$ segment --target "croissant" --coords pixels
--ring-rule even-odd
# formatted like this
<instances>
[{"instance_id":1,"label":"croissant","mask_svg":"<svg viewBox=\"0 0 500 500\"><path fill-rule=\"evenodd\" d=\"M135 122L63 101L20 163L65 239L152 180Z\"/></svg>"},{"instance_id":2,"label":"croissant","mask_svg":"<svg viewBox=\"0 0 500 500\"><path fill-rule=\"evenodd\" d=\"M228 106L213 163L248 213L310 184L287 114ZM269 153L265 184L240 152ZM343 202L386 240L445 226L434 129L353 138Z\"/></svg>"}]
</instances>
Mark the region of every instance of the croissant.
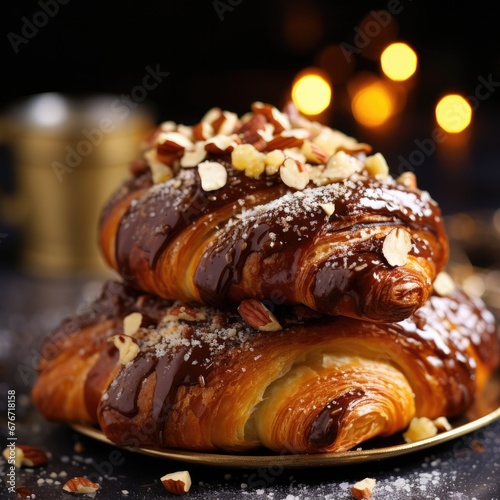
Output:
<instances>
[{"instance_id":1,"label":"croissant","mask_svg":"<svg viewBox=\"0 0 500 500\"><path fill-rule=\"evenodd\" d=\"M279 308L273 320L283 328L272 332L251 328L239 315L191 303L168 301L111 281L88 311L66 321L45 342L39 368L40 374L32 392L32 400L48 419L98 424L106 436L118 445L243 452L262 447L278 452L311 453L345 451L375 436L387 436L406 428L413 416L454 416L466 411L498 363L498 340L494 319L479 300L471 299L458 289L443 297L434 295L411 318L392 324L368 322L346 317L319 315L300 306ZM249 306L256 318L265 311L261 303L250 299ZM241 316L252 317L248 309Z\"/></svg>"},{"instance_id":2,"label":"croissant","mask_svg":"<svg viewBox=\"0 0 500 500\"><path fill-rule=\"evenodd\" d=\"M381 154L367 156L371 148L337 131L308 120L289 110L284 114L268 104L253 103L252 112L242 117L214 108L193 128L166 122L153 135L142 158L132 165L133 176L123 184L105 206L100 219L99 242L105 259L129 284L167 299L199 302L219 308L230 308L247 298L272 301L277 304L301 304L321 313L346 316L378 322L400 321L408 317L426 302L432 290L432 281L445 265L448 255L448 242L439 208L426 191L418 190L413 174L407 172L394 181Z\"/></svg>"}]
</instances>

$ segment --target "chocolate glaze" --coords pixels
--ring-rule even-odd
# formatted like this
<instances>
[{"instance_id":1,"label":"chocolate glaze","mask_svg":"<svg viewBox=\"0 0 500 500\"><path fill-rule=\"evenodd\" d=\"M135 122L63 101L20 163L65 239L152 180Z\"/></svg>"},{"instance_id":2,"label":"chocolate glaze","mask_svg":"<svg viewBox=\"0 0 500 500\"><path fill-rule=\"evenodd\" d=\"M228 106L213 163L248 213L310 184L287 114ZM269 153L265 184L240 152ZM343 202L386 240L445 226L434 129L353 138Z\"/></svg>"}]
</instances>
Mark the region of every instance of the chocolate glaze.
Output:
<instances>
[{"instance_id":1,"label":"chocolate glaze","mask_svg":"<svg viewBox=\"0 0 500 500\"><path fill-rule=\"evenodd\" d=\"M308 438L309 443L317 449L321 449L331 445L336 439L343 420L347 412L352 409L355 404L365 395L365 392L359 389L354 389L344 394L329 402L321 412L317 416L311 426Z\"/></svg>"},{"instance_id":2,"label":"chocolate glaze","mask_svg":"<svg viewBox=\"0 0 500 500\"><path fill-rule=\"evenodd\" d=\"M109 426L121 419L133 419L141 410L141 416L153 424L141 443L165 447L163 429L173 407L179 387L198 385L203 389L211 386L211 373L218 364L224 363L225 369L231 369L242 351L256 349L270 341L269 333L251 332L236 315L194 305L187 306L206 315L204 320L194 321L179 320L171 325L173 330L158 325L159 320L174 307L178 309L178 305L115 283L109 283L105 289L106 293L90 308L99 312L90 318L85 314L73 321L84 328L111 320L120 325L124 316L136 311L148 318L149 328L142 328L136 338L141 350L133 361L124 366L118 364L117 351L113 344L106 342L106 337L120 332L120 326L111 329L93 343L85 343L86 355L100 351L100 356L87 377L84 394L86 407L91 415L96 409L97 399L101 396L98 410ZM492 316L480 301L473 301L460 291L456 291L452 296L445 298L435 296L411 318L398 323L377 325L341 317L311 317L307 319L295 318L288 308L287 330L273 333L273 337L292 335L294 340L307 346L310 336L337 336L348 336L359 322L359 342L385 342L401 350L388 349L390 356L386 361L398 366L398 358L416 360L413 368L438 380L441 389L447 396L447 416L458 415L469 406L474 396L476 379L476 363L470 353L475 352L479 360L492 370L498 363L498 341L495 323ZM316 418L307 439L318 449L327 446L335 439L346 412L365 396L360 388L334 399ZM152 404L138 407L138 399L145 380L153 384ZM308 333L298 337L290 332L298 324L309 325ZM179 334L186 342L168 343L172 333ZM223 338L220 333L233 328L239 335ZM193 407L196 412L203 412L202 401L197 401ZM104 385L115 370L114 380L108 388ZM216 349L211 343L214 339L207 334L216 333ZM409 379L417 375L407 374ZM385 351L381 350L382 361Z\"/></svg>"},{"instance_id":3,"label":"chocolate glaze","mask_svg":"<svg viewBox=\"0 0 500 500\"><path fill-rule=\"evenodd\" d=\"M183 346L171 350L159 357L149 352L142 352L129 364L122 369L108 390L106 401L101 410L104 413L115 411L128 418L132 418L138 414L138 397L144 381L154 373L155 377L155 385L151 418L154 423L155 434L149 437L152 441L159 444L163 442L163 428L169 413L173 407L173 402L179 386L200 384L201 376L205 384L213 362L208 346L202 343L198 343L189 347ZM193 330L189 327L186 332L189 338L193 338Z\"/></svg>"},{"instance_id":4,"label":"chocolate glaze","mask_svg":"<svg viewBox=\"0 0 500 500\"><path fill-rule=\"evenodd\" d=\"M259 252L264 258L281 251L283 269L289 269L277 279L274 265L262 279L262 298L267 298L271 290L280 290L292 303L291 294L301 267L307 267L301 257L310 249L310 245L326 239L345 239L346 244L334 250L321 262L315 263L316 276L311 282L311 291L315 299L315 307L322 312L335 313L338 304L344 295L349 294L358 306L358 314L365 315L365 292L379 285L377 269L392 270L381 257L382 240L372 237L357 243L350 243L348 239L352 231L380 225L402 225L416 231L428 231L446 243L444 232L436 220L440 215L436 205L423 203L415 193L408 193L394 186L372 189L373 181L362 181L358 188L339 198L334 191L325 196L324 189L311 190L307 208L293 211L292 219L289 224L282 222L290 217L288 202L256 214L218 234L217 243L206 250L194 275L194 282L199 290L202 301L220 307L227 299L230 286L238 283L246 261L252 253ZM362 200L368 191L373 191L379 196L377 209L369 211L376 221L367 224L363 223L367 216L367 208L362 206ZM435 248L415 241L419 255L429 260L434 258ZM335 204L335 214L327 218L319 205L325 197ZM358 263L367 263L368 268L359 271L355 268L349 272L350 265ZM398 286L396 279L389 282L383 280L384 287ZM438 266L442 265L444 250L439 249L440 256L436 258ZM357 285L358 278L362 282L369 279L369 284L363 288ZM411 309L416 307L410 297ZM404 304L404 295L398 298ZM417 285L422 286L420 277ZM388 308L393 303L387 302Z\"/></svg>"},{"instance_id":5,"label":"chocolate glaze","mask_svg":"<svg viewBox=\"0 0 500 500\"><path fill-rule=\"evenodd\" d=\"M233 171L226 186L216 192L203 192L197 171L181 170L177 178L182 182L182 189L172 182L165 186L166 191L159 190L144 197L136 205L131 205L122 220L116 239L116 255L121 274L130 276L133 285L135 268L132 249L137 246L147 259L150 268L154 269L159 257L167 245L190 224L206 214L210 214L222 207L233 204L249 195L268 190L277 184L280 191L277 175L266 179L251 179ZM146 183L143 176L137 180L130 182L126 189L116 196L107 206L105 211L109 213L115 203L132 189L138 189ZM235 210L239 210L239 206L235 206ZM102 220L107 216L103 215Z\"/></svg>"},{"instance_id":6,"label":"chocolate glaze","mask_svg":"<svg viewBox=\"0 0 500 500\"><path fill-rule=\"evenodd\" d=\"M138 355L134 360L129 368L123 368L116 378L114 382L107 391L107 401L103 408L104 412L109 408L115 409L121 414L129 418L134 417L137 413L137 400L141 386L146 379L154 370L158 360L152 356Z\"/></svg>"},{"instance_id":7,"label":"chocolate glaze","mask_svg":"<svg viewBox=\"0 0 500 500\"><path fill-rule=\"evenodd\" d=\"M361 178L293 192L282 183L277 176L253 179L233 170L226 161L229 174L228 183L219 191L205 192L201 189L198 173L193 169L182 169L172 181L153 187L129 207L120 224L116 240L117 269L132 280L132 285L163 295L160 277L152 287L150 281L140 280L145 259L150 270L155 271L159 257L168 245L191 224L203 217L223 211L226 215L214 230L219 230L215 244L207 246L195 271L194 283L203 302L221 307L225 304L239 300L248 293L238 288L245 264L252 254L259 253L265 274L265 259L280 251L282 255L282 267L290 272L281 274L283 279L273 279L272 268L263 276L259 298L268 298L268 288L281 291L289 303L297 303L294 294L296 270L305 265L296 255L306 254L311 245L318 245L325 241L346 242L332 247L330 254L324 252L322 261L313 263L316 274L309 288L317 304L307 304L321 312L334 313L342 294L348 293L358 308L358 314L363 315L366 289L397 286L400 276L388 283L377 281L377 268L392 270L381 254L382 241L373 234L362 241L355 243L348 241L354 231L369 231L381 225L406 227L413 235L412 254L434 262L437 270L441 269L446 261L448 248L439 208L425 192L407 189L393 182L381 183L372 178ZM394 304L405 308L405 300L411 307L406 316L415 308L415 293L413 289L405 298L405 286L394 292ZM346 262L353 265L360 254L365 254L368 270L346 272ZM143 176L128 184L126 192L143 188L145 180ZM334 203L335 211L329 218L319 206L323 203ZM414 275L409 277L422 287L422 278ZM107 207L108 212L119 199L118 195Z\"/></svg>"}]
</instances>

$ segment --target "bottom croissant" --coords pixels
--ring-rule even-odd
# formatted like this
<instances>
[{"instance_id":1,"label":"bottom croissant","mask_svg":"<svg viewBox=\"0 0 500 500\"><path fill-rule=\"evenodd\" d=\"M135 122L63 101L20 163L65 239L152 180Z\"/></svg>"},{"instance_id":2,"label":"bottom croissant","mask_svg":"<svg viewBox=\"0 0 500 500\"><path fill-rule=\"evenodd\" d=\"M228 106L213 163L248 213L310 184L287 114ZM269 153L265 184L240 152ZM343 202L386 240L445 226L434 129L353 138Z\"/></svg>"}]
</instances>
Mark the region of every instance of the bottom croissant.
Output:
<instances>
[{"instance_id":1,"label":"bottom croissant","mask_svg":"<svg viewBox=\"0 0 500 500\"><path fill-rule=\"evenodd\" d=\"M493 316L479 303L458 290L448 297L433 296L411 319L391 324L376 324L343 317L317 317L302 310L290 310L278 318L284 329L276 332L260 332L249 327L237 315L195 305L169 302L112 282L107 284L101 297L82 315L65 321L45 342L39 368L40 374L32 393L33 402L48 419L97 424L111 441L126 446L245 452L262 446L278 452L311 453L345 451L375 436L387 436L405 429L414 416L438 417L459 415L468 408L498 363L498 340Z\"/></svg>"}]
</instances>

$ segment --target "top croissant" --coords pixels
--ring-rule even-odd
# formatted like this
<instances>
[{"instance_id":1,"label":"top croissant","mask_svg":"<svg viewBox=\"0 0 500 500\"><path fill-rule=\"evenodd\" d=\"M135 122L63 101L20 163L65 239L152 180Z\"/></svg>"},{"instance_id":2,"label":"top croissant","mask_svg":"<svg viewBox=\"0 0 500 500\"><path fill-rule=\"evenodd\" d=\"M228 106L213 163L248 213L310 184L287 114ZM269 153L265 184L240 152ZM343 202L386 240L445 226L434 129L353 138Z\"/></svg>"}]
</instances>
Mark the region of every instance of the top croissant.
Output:
<instances>
[{"instance_id":1,"label":"top croissant","mask_svg":"<svg viewBox=\"0 0 500 500\"><path fill-rule=\"evenodd\" d=\"M401 321L425 303L432 290L432 282L445 265L448 255L448 243L439 207L426 191L418 190L414 173L406 172L394 180L381 153L371 155L371 147L335 130L303 116L290 104L282 111L269 104L254 102L249 113L242 116L216 108L212 109L193 127L166 121L158 126L146 143L142 158L131 164L132 177L121 186L103 209L100 224L100 245L106 260L129 284L167 299L192 300L220 307L235 307L246 297L279 304L301 304L321 313L347 316L380 322Z\"/></svg>"}]
</instances>

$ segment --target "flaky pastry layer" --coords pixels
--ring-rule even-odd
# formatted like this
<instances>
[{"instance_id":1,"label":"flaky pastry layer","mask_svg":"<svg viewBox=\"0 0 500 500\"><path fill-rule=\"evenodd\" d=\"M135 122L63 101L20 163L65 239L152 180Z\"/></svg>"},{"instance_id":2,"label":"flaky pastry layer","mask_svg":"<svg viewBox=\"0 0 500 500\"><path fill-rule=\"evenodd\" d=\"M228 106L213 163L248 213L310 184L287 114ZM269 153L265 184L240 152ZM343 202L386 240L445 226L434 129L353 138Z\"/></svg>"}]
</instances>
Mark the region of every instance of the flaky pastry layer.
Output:
<instances>
[{"instance_id":1,"label":"flaky pastry layer","mask_svg":"<svg viewBox=\"0 0 500 500\"><path fill-rule=\"evenodd\" d=\"M259 332L249 327L236 315L197 305L163 300L111 281L86 313L66 321L47 340L42 353L39 377L31 395L35 404L48 419L97 424L108 438L119 445L194 450L221 450L241 453L264 446L277 452L310 453L347 450L376 436L387 436L404 429L414 416L438 417L459 415L469 407L498 362L498 339L493 318L480 301L470 299L463 292L455 291L448 297L434 296L409 319L397 323L385 324L361 321L344 317L316 317L312 311L290 308L274 311L284 328L275 332Z\"/></svg>"}]
</instances>

